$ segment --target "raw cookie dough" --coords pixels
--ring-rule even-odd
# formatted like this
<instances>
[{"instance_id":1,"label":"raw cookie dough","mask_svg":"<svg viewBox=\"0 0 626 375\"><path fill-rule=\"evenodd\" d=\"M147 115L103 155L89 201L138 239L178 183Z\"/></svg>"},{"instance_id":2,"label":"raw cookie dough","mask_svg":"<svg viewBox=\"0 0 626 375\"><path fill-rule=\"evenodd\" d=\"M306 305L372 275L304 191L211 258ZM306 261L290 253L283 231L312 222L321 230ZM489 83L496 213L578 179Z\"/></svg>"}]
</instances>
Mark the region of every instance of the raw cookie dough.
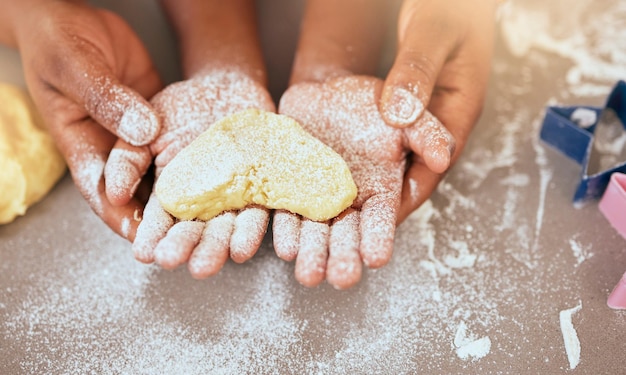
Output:
<instances>
[{"instance_id":1,"label":"raw cookie dough","mask_svg":"<svg viewBox=\"0 0 626 375\"><path fill-rule=\"evenodd\" d=\"M0 224L8 223L26 212L27 208L45 196L52 187L65 172L65 164L53 141L45 129L42 121L26 91L16 86L0 83L0 141Z\"/></svg>"},{"instance_id":2,"label":"raw cookie dough","mask_svg":"<svg viewBox=\"0 0 626 375\"><path fill-rule=\"evenodd\" d=\"M309 134L292 118L274 113L251 109L236 113L215 123L175 157L163 170L155 186L156 195L164 209L181 220L199 219L208 220L224 211L243 208L252 203L275 209L285 209L316 221L324 221L334 217L350 206L357 194L357 189L347 165L340 155Z\"/></svg>"}]
</instances>

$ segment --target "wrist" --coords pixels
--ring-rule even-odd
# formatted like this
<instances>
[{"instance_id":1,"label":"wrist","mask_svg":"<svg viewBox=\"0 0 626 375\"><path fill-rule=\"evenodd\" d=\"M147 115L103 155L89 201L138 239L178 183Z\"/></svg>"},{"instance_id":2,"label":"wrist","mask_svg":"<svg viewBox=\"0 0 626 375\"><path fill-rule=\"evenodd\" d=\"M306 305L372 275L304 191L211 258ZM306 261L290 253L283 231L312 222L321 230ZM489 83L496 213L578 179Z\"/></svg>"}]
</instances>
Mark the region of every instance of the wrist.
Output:
<instances>
[{"instance_id":1,"label":"wrist","mask_svg":"<svg viewBox=\"0 0 626 375\"><path fill-rule=\"evenodd\" d=\"M290 85L291 85L303 82L323 82L329 79L345 76L353 75L358 73L353 71L349 65L325 59L311 58L297 52L295 59L290 79Z\"/></svg>"},{"instance_id":2,"label":"wrist","mask_svg":"<svg viewBox=\"0 0 626 375\"><path fill-rule=\"evenodd\" d=\"M251 81L262 87L266 87L266 73L264 69L257 69L239 64L231 64L213 61L211 61L197 67L193 72L185 76L186 79L193 80L202 79L206 77L217 77L228 76L230 80Z\"/></svg>"},{"instance_id":3,"label":"wrist","mask_svg":"<svg viewBox=\"0 0 626 375\"><path fill-rule=\"evenodd\" d=\"M164 8L170 19L177 35L183 67L185 77L201 76L223 71L236 71L264 85L267 79L257 33L254 2L250 0L163 0Z\"/></svg>"},{"instance_id":4,"label":"wrist","mask_svg":"<svg viewBox=\"0 0 626 375\"><path fill-rule=\"evenodd\" d=\"M291 77L292 84L302 81L321 81L331 78L353 74L374 74L378 65L384 36L391 15L387 2L378 0L343 0L339 2L331 0L308 1L304 17L299 41Z\"/></svg>"}]
</instances>

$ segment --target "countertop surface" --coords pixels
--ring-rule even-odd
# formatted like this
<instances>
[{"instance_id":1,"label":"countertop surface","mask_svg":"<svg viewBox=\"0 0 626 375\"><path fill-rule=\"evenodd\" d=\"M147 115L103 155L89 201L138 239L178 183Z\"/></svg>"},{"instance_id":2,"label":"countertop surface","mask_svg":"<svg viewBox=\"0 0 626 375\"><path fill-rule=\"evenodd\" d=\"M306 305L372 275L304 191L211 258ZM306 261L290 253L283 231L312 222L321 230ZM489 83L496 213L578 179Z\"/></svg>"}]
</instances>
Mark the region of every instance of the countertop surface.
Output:
<instances>
[{"instance_id":1,"label":"countertop surface","mask_svg":"<svg viewBox=\"0 0 626 375\"><path fill-rule=\"evenodd\" d=\"M561 8L562 22L543 21L548 11L538 2L508 3L500 12L496 53L485 110L463 154L431 199L398 227L394 256L386 268L366 271L360 285L342 292L324 284L314 289L303 288L293 279L294 266L275 257L269 234L254 259L240 266L229 261L219 275L203 281L193 280L185 267L170 272L134 261L129 243L113 234L88 207L67 175L45 198L12 223L0 227L0 374L79 374L270 373L429 374L543 373L626 374L626 311L613 311L606 306L607 295L626 269L626 243L602 216L595 201L576 209L571 202L582 168L540 141L537 136L546 105L571 104L602 105L616 79L626 78L626 5L618 1L580 2L579 9ZM0 79L20 83L18 54L2 48L0 52ZM150 51L171 48L157 56L173 59L171 34L164 33ZM176 63L161 62L160 69L175 77ZM163 23L162 13L151 11L158 20ZM149 6L141 0L134 7Z\"/></svg>"}]
</instances>

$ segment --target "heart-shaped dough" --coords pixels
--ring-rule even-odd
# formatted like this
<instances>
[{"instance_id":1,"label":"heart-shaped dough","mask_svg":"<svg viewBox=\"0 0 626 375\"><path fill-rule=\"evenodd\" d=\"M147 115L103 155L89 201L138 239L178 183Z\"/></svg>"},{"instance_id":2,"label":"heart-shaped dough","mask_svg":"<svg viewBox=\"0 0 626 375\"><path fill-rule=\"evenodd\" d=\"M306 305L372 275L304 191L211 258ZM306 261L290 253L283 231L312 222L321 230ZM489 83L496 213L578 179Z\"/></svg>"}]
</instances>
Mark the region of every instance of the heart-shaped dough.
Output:
<instances>
[{"instance_id":1,"label":"heart-shaped dough","mask_svg":"<svg viewBox=\"0 0 626 375\"><path fill-rule=\"evenodd\" d=\"M156 195L164 209L181 220L199 219L208 220L225 211L243 208L250 204L257 204L272 209L284 209L316 221L323 221L333 218L350 206L357 194L357 189L347 165L340 155L308 133L293 118L264 111L249 109L229 116L215 123L175 157L163 170L155 186Z\"/></svg>"}]
</instances>

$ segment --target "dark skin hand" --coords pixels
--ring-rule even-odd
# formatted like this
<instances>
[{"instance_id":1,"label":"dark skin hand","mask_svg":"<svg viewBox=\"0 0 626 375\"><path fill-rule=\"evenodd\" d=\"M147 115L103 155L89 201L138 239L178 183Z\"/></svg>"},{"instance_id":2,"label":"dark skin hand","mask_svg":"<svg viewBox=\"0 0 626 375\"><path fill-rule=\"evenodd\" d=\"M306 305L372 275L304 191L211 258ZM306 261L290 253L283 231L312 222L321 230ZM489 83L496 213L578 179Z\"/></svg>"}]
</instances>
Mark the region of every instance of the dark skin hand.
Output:
<instances>
[{"instance_id":1,"label":"dark skin hand","mask_svg":"<svg viewBox=\"0 0 626 375\"><path fill-rule=\"evenodd\" d=\"M79 1L52 1L27 0L19 2L3 1L3 14L0 18L0 42L20 49L27 86L59 149L65 157L76 186L98 216L118 234L132 241L138 224L134 217L143 207L140 197L132 197L122 205L112 205L105 195L104 166L118 138L135 145L147 144L157 136L160 126L156 113L145 98L152 97L161 87L161 82L145 48L130 27L118 16L108 11L95 9ZM121 169L132 167L121 163L117 167Z\"/></svg>"},{"instance_id":2,"label":"dark skin hand","mask_svg":"<svg viewBox=\"0 0 626 375\"><path fill-rule=\"evenodd\" d=\"M456 161L481 113L485 97L492 56L497 0L462 1L405 0L402 4L398 20L398 49L394 63L386 78L379 105L383 118L392 126L401 128L412 125L427 109L445 125L456 141L456 148L450 156L450 166ZM444 175L430 168L414 153L409 160L409 166L405 175L398 221L401 222L430 196Z\"/></svg>"},{"instance_id":3,"label":"dark skin hand","mask_svg":"<svg viewBox=\"0 0 626 375\"><path fill-rule=\"evenodd\" d=\"M349 208L337 218L325 223L308 221L286 211L280 211L274 214L274 245L277 253L282 259L291 260L296 259L296 277L304 286L315 286L325 279L332 285L341 289L348 288L360 280L363 262L368 267L377 268L386 264L391 257L407 153L411 150L424 156L425 162L433 168L440 168L438 155L442 152L446 153L453 141L451 136L439 121L427 112L412 126L401 129L388 126L382 118L377 106L377 100L383 85L382 80L369 76L353 76L336 77L321 83L302 83L291 86L281 99L279 112L294 118L310 133L335 150L347 162L358 189L358 196Z\"/></svg>"},{"instance_id":4,"label":"dark skin hand","mask_svg":"<svg viewBox=\"0 0 626 375\"><path fill-rule=\"evenodd\" d=\"M285 260L296 260L296 278L305 286L315 286L325 279L336 288L347 288L359 282L363 263L370 267L384 266L392 256L394 228L430 196L445 173L458 157L482 109L490 66L494 21L495 1L487 0L472 2L462 1L404 0L398 18L398 50L393 66L383 83L361 75L373 75L379 57L386 10L390 8L387 1L350 0L339 3L328 0L312 0L308 2L289 89L281 101L280 112L300 118L317 137L328 143L349 162L359 189L359 196L352 208L330 223L315 223L304 221L286 212L276 212L274 222L274 241L277 254ZM370 141L360 147L374 152L355 163L356 142L348 135L355 132ZM372 133L367 124L378 128L382 122L389 128L388 134L368 138ZM308 111L318 99L324 101L324 110ZM342 134L348 136L338 145L332 134ZM377 210L367 209L368 198L376 202ZM332 114L348 114L352 122L345 122L346 116L334 118ZM384 187L384 192L372 193L372 186ZM338 224L344 236L332 236ZM380 220L379 230L366 223ZM332 239L340 237L352 239L342 243ZM364 178L363 170L368 170L369 178Z\"/></svg>"},{"instance_id":5,"label":"dark skin hand","mask_svg":"<svg viewBox=\"0 0 626 375\"><path fill-rule=\"evenodd\" d=\"M269 217L268 210L260 207L249 207L236 212L228 212L208 221L177 221L161 207L154 193L148 202L133 248L136 259L147 263L155 262L165 269L173 269L187 262L191 275L197 278L204 278L216 274L230 256L235 262L244 262L253 256L260 245L267 228ZM274 112L274 105L265 88L239 72L213 71L206 76L201 75L170 85L151 101L163 120L163 133L148 147L155 158L157 178L161 170L184 148L215 122L229 115L248 108L258 108Z\"/></svg>"},{"instance_id":6,"label":"dark skin hand","mask_svg":"<svg viewBox=\"0 0 626 375\"><path fill-rule=\"evenodd\" d=\"M220 1L216 0L163 0L163 5L177 32L181 49L185 80L172 84L156 95L151 101L163 124L162 131L151 145L138 148L120 140L115 148L116 158L109 161L113 165L121 161L141 160L132 173L111 178L111 185L107 184L107 192L111 200L124 205L132 194L132 187L136 185L149 165L145 160L155 157L156 175L184 148L215 122L233 113L250 108L256 108L274 112L275 107L266 88L266 74L256 33L253 2L249 0ZM153 193L148 202L132 248L136 258L145 263L154 262L167 269L172 269L186 263L192 276L196 278L204 278L217 274L229 257L236 262L244 262L253 256L259 247L267 229L270 211L261 207L250 207L234 212L226 212L211 220L178 221L163 209Z\"/></svg>"}]
</instances>

